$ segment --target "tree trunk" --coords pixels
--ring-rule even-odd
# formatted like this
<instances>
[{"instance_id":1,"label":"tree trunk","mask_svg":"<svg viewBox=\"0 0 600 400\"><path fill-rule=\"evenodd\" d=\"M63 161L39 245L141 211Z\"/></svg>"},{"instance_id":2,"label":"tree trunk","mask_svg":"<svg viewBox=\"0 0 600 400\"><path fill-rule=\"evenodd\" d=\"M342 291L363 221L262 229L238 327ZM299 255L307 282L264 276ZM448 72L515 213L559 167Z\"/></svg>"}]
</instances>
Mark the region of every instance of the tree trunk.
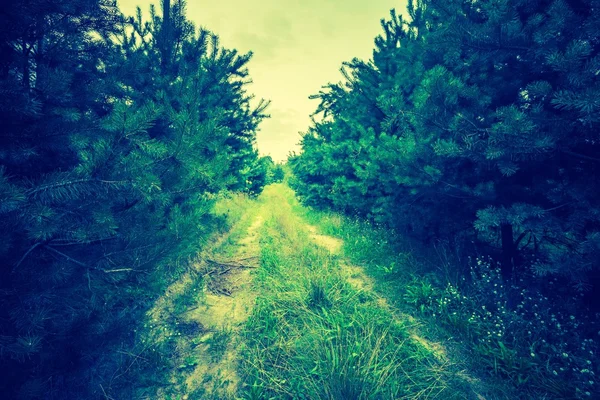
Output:
<instances>
[{"instance_id":1,"label":"tree trunk","mask_svg":"<svg viewBox=\"0 0 600 400\"><path fill-rule=\"evenodd\" d=\"M513 234L513 226L510 224L502 224L501 227L502 254L501 265L501 272L504 279L506 281L510 280L512 276L513 272L513 266L514 262L515 250Z\"/></svg>"}]
</instances>

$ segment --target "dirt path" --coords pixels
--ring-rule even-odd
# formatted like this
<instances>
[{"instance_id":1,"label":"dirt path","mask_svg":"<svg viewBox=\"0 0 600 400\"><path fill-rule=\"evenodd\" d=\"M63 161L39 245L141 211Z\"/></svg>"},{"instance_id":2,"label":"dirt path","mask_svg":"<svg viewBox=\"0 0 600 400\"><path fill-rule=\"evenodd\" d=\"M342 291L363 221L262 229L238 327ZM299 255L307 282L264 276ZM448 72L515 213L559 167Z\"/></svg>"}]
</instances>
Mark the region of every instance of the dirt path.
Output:
<instances>
[{"instance_id":1,"label":"dirt path","mask_svg":"<svg viewBox=\"0 0 600 400\"><path fill-rule=\"evenodd\" d=\"M215 245L216 250L209 249L201 254L198 261L192 265L191 270L170 286L147 315L152 324L148 340L158 344L170 344L173 354L173 369L170 379L172 386L158 390L156 398L169 399L176 393L176 398L187 399L207 398L220 399L233 398L240 381L237 371L237 351L240 345L238 333L251 311L255 298L252 286L252 270L258 267L258 232L264 220L262 216L254 215L253 221L240 238L225 246ZM229 233L220 242L231 241Z\"/></svg>"},{"instance_id":2,"label":"dirt path","mask_svg":"<svg viewBox=\"0 0 600 400\"><path fill-rule=\"evenodd\" d=\"M163 353L172 357L169 385L159 389L154 399L235 399L244 393L245 398L268 398L277 393L291 396L301 386L318 398L325 398L319 385L330 385L328 390L334 390L340 384L326 379L341 379L349 373L336 370L357 362L364 374L356 378L366 391L370 384L383 386L388 378L372 383L370 376L394 376L415 387L423 384L396 370L404 361L376 364L377 357L393 359L401 347L411 357L426 360L419 371L438 365L426 377L435 381L422 390L430 396L438 381L447 371L472 387L471 394L463 398L483 399L476 388L478 383L466 374L452 370L454 365L443 344L428 340L419 331L419 322L414 318L394 308L375 290L376 282L359 266L351 264L343 253L343 240L320 233L317 227L307 224L301 215L301 209L293 208L289 187L268 187L255 206L221 242L199 255L199 259L157 302L148 314L150 325L148 340L164 348ZM346 336L337 337L334 343L322 340L333 331L353 335L348 329L358 320L365 336L358 336L347 343L359 346L355 353L346 354L348 346L333 349L329 347ZM403 329L411 346L398 347L392 343L403 338L388 335L389 329ZM332 307L330 317L319 315L319 300L325 308ZM345 280L352 287L355 295L343 290ZM296 348L314 340L314 344L302 350ZM264 265L258 265L261 252L265 261ZM373 368L382 368L378 374L371 375ZM344 326L332 331L331 324ZM363 342L366 337L375 338L372 342ZM389 321L393 321L399 328L390 327ZM370 306L365 309L362 301L369 302ZM341 358L327 359L338 353ZM366 358L356 360L360 353ZM317 368L323 371L315 376Z\"/></svg>"},{"instance_id":3,"label":"dirt path","mask_svg":"<svg viewBox=\"0 0 600 400\"><path fill-rule=\"evenodd\" d=\"M343 261L340 266L346 275L346 279L354 288L372 293L374 293L374 286L372 281L364 272L362 268ZM314 226L306 224L306 230L310 233L310 237L317 245L326 249L332 254L336 255L340 255L344 244L342 240L331 236L320 234L318 233L318 229ZM387 305L386 299L378 296L378 302L379 302L383 305Z\"/></svg>"},{"instance_id":4,"label":"dirt path","mask_svg":"<svg viewBox=\"0 0 600 400\"><path fill-rule=\"evenodd\" d=\"M249 314L255 299L255 294L252 289L251 269L257 267L258 251L258 230L263 222L263 217L257 216L244 237L236 244L238 248L233 260L219 260L220 266L210 261L208 267L209 271L216 269L216 273L210 274L204 304L200 307L185 313L184 318L188 321L197 323L207 328L207 333L198 339L201 343L198 347L198 363L191 374L187 377L186 382L189 391L197 390L196 388L203 386L210 396L223 398L235 395L240 381L237 371L237 351L239 347L239 338L238 333ZM241 268L236 267L237 264L245 266ZM212 379L207 383L207 377Z\"/></svg>"}]
</instances>

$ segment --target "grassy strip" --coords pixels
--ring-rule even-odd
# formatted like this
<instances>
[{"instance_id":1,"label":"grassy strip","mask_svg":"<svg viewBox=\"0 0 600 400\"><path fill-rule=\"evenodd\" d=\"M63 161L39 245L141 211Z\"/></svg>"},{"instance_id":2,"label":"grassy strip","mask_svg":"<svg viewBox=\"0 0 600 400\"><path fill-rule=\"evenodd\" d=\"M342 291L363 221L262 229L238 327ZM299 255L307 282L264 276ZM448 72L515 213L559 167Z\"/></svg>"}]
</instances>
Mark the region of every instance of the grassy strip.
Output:
<instances>
[{"instance_id":1,"label":"grassy strip","mask_svg":"<svg viewBox=\"0 0 600 400\"><path fill-rule=\"evenodd\" d=\"M297 208L290 190L282 185L272 185L263 195L263 201L277 206L270 207L272 214L266 219L261 238L261 267L255 278L260 294L255 308L243 332L246 346L242 354L242 373L245 384L243 399L365 399L430 398L443 397L464 399L469 397L462 390L457 388L447 365L437 359L429 350L410 339L410 323L393 317L388 310L380 306L372 294L352 287L340 266L340 260L312 243L306 231L306 225L294 212Z\"/></svg>"}]
</instances>

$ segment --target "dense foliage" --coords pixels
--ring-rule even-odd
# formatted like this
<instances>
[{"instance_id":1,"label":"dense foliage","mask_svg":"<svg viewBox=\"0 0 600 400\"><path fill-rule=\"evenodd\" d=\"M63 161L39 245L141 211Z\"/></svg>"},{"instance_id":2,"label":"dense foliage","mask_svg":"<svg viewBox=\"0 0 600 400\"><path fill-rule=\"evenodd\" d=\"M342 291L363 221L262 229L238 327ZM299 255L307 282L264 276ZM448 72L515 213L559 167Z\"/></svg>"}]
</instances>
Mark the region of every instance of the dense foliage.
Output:
<instances>
[{"instance_id":1,"label":"dense foliage","mask_svg":"<svg viewBox=\"0 0 600 400\"><path fill-rule=\"evenodd\" d=\"M600 136L600 3L596 0L451 0L447 1L419 0L410 2L406 19L392 11L390 20L382 20L383 34L376 38L372 61L354 59L341 67L345 82L327 85L315 98L321 100L311 127L302 139L302 152L290 158L294 188L305 203L322 208L331 208L374 221L439 252L441 268L434 278L415 277L414 284L398 281L405 300L459 334L466 343L471 343L478 368L510 380L529 398L535 390L556 398L590 398L597 394L595 378L598 328L595 318L582 303L586 299L597 303L600 278ZM480 257L475 275L465 256Z\"/></svg>"},{"instance_id":2,"label":"dense foliage","mask_svg":"<svg viewBox=\"0 0 600 400\"><path fill-rule=\"evenodd\" d=\"M266 101L253 108L245 91L248 73L246 65L252 55L221 48L217 36L203 29L198 31L184 16L184 1L163 0L161 17L152 8L147 22L139 9L136 18L124 19L112 0L32 0L6 3L0 16L0 115L0 253L3 267L0 271L0 364L3 395L7 398L113 398L131 398L127 392L153 383L142 381L134 388L128 375L140 368L140 360L150 360L136 340L136 325L155 297L216 228L218 221L209 213L216 193L228 189L258 193L264 183L253 178L258 157L254 147L256 125L265 117Z\"/></svg>"},{"instance_id":3,"label":"dense foliage","mask_svg":"<svg viewBox=\"0 0 600 400\"><path fill-rule=\"evenodd\" d=\"M290 159L296 177L295 188L306 203L334 208L374 219L427 242L446 240L461 254L475 243L480 252L491 254L501 261L503 276L561 276L569 290L585 290L597 283L600 254L600 180L600 140L598 133L600 118L600 3L596 0L555 0L433 1L410 1L407 19L392 12L391 19L382 21L384 33L376 39L372 61L366 62L356 59L342 66L345 82L326 86L316 97L321 102L316 114L321 116L303 137L301 154Z\"/></svg>"}]
</instances>

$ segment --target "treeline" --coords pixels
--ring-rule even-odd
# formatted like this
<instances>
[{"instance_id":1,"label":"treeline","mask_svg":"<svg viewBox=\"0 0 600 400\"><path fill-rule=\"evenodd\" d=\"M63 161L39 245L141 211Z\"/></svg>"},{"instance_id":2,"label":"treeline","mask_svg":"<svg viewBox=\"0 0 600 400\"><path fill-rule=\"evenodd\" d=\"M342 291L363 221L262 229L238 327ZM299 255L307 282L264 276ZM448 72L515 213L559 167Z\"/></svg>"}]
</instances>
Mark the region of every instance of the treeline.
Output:
<instances>
[{"instance_id":1,"label":"treeline","mask_svg":"<svg viewBox=\"0 0 600 400\"><path fill-rule=\"evenodd\" d=\"M249 81L246 66L251 56L221 47L217 35L196 27L184 17L185 3L181 0L163 0L160 12L151 7L149 18L144 19L139 8L136 17L125 19L112 0L23 0L5 3L0 14L0 251L2 262L0 273L0 384L4 398L134 398L135 390L158 383L131 378L146 365L160 363L161 354L153 353L136 337L136 328L159 292L176 277L220 223L210 212L216 194L225 189L259 193L267 173L253 146L257 125L265 116L266 101L252 107L245 89Z\"/></svg>"},{"instance_id":2,"label":"treeline","mask_svg":"<svg viewBox=\"0 0 600 400\"><path fill-rule=\"evenodd\" d=\"M392 12L389 20L382 20L383 33L376 38L372 61L353 60L342 65L345 82L328 85L315 97L321 101L315 115L320 116L302 138L302 152L290 159L296 178L294 186L304 202L321 207L330 207L352 214L370 218L427 243L443 241L460 255L489 254L501 262L504 279L520 278L530 282L560 278L560 290L588 292L597 287L600 262L600 88L600 3L596 0L545 0L443 1L409 1L407 18Z\"/></svg>"}]
</instances>

